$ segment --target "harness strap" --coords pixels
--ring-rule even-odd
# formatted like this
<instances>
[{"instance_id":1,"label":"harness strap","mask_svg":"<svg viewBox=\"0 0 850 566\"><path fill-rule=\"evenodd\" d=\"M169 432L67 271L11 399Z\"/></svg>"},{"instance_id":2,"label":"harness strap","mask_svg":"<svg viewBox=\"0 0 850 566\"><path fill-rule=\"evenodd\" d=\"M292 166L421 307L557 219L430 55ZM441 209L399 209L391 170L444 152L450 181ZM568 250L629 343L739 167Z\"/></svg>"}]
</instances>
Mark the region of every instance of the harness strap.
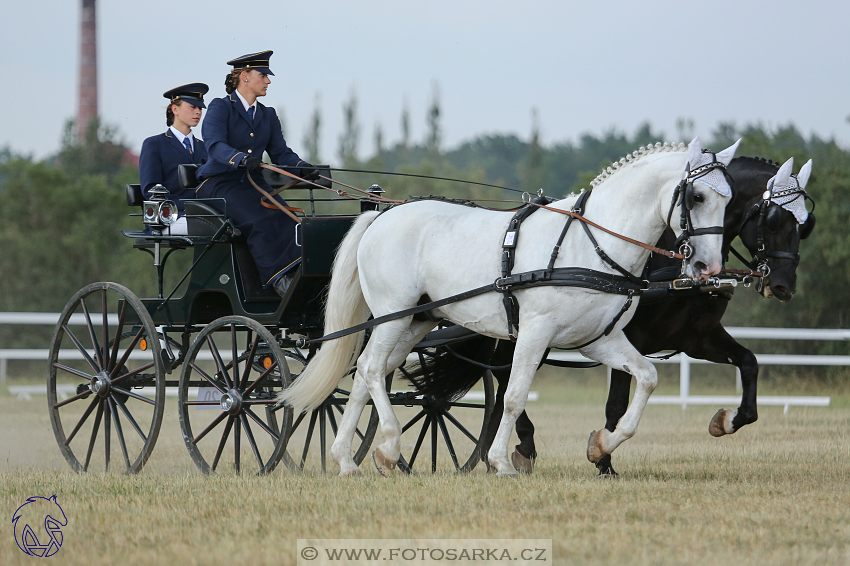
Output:
<instances>
[{"instance_id":1,"label":"harness strap","mask_svg":"<svg viewBox=\"0 0 850 566\"><path fill-rule=\"evenodd\" d=\"M533 207L524 207L516 211L509 223L503 241L503 250L501 266L502 281L510 276L515 260L515 252L518 242L522 222L529 216L540 209ZM503 286L503 303L506 313L508 336L515 342L519 323L519 306L518 302L511 292L509 287ZM533 202L545 205L552 202L548 197L540 196Z\"/></svg>"},{"instance_id":2,"label":"harness strap","mask_svg":"<svg viewBox=\"0 0 850 566\"><path fill-rule=\"evenodd\" d=\"M513 290L545 286L565 286L586 288L612 294L629 295L629 306L633 295L640 292L643 288L620 276L582 268L570 267L568 268L557 268L552 272L541 270L521 273L498 279L493 283L441 299L385 315L322 337L304 341L308 344L315 344L335 339L376 326L383 323L424 312L490 292L495 291L501 292L509 288ZM622 313L615 318L614 323L621 317Z\"/></svg>"}]
</instances>

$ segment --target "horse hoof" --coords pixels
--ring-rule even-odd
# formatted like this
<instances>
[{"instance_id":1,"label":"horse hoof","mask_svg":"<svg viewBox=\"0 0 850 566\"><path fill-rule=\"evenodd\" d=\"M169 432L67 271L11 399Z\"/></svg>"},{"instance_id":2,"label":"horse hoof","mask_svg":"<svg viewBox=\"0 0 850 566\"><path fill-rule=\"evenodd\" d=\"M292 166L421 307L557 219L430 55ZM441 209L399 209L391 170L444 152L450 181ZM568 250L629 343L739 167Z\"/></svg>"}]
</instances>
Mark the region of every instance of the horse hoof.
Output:
<instances>
[{"instance_id":1,"label":"horse hoof","mask_svg":"<svg viewBox=\"0 0 850 566\"><path fill-rule=\"evenodd\" d=\"M362 475L361 469L357 469L345 472L340 472L339 477L358 477Z\"/></svg>"},{"instance_id":2,"label":"horse hoof","mask_svg":"<svg viewBox=\"0 0 850 566\"><path fill-rule=\"evenodd\" d=\"M527 458L518 452L514 451L511 456L511 461L515 469L520 473L527 474L531 474L533 470L533 460Z\"/></svg>"},{"instance_id":3,"label":"horse hoof","mask_svg":"<svg viewBox=\"0 0 850 566\"><path fill-rule=\"evenodd\" d=\"M600 472L596 477L597 480L619 480L619 474L612 470L609 472Z\"/></svg>"},{"instance_id":4,"label":"horse hoof","mask_svg":"<svg viewBox=\"0 0 850 566\"><path fill-rule=\"evenodd\" d=\"M603 439L603 433L608 432L605 428L601 430L592 432L588 440L587 453L587 458L590 462L595 464L597 462L608 453L604 448Z\"/></svg>"},{"instance_id":5,"label":"horse hoof","mask_svg":"<svg viewBox=\"0 0 850 566\"><path fill-rule=\"evenodd\" d=\"M738 411L734 410L730 410L720 409L712 418L709 424L709 433L715 437L720 437L727 434L731 434L735 432L732 422Z\"/></svg>"},{"instance_id":6,"label":"horse hoof","mask_svg":"<svg viewBox=\"0 0 850 566\"><path fill-rule=\"evenodd\" d=\"M377 448L372 454L372 458L378 472L385 477L390 477L397 466L397 460L392 460L386 457L380 449L381 448Z\"/></svg>"}]
</instances>

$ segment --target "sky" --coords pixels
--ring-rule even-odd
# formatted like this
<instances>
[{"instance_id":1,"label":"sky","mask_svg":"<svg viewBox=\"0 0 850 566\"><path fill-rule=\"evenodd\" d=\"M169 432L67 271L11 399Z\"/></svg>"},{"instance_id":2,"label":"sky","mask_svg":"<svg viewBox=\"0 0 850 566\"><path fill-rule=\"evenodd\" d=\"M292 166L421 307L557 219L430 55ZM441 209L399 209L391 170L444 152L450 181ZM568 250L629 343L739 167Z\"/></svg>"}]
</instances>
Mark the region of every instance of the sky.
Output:
<instances>
[{"instance_id":1,"label":"sky","mask_svg":"<svg viewBox=\"0 0 850 566\"><path fill-rule=\"evenodd\" d=\"M358 152L363 159L374 152L374 132L379 126L388 147L400 140L403 107L409 110L412 142L423 142L427 132L427 111L435 91L439 95L444 150L484 134L512 133L528 140L536 109L544 145L577 141L584 132L599 135L612 128L631 134L647 120L670 141L681 141L677 119L693 119L693 132L709 139L718 122L759 123L771 129L792 124L807 136L813 133L850 147L850 32L850 1L742 0L705 2L644 0L602 2L471 0L414 2L318 0L297 3L286 0L176 2L164 0L97 0L99 113L103 122L117 129L120 139L137 153L146 137L165 131L164 91L187 82L207 82L211 98L224 95L225 61L247 53L271 49L272 84L262 102L282 114L288 145L306 155L304 139L314 108L321 110L321 162L336 164L345 103L355 96L360 130ZM75 116L77 105L80 21L80 0L5 1L0 26L0 107L7 109L0 120L0 146L41 159L58 151L65 122Z\"/></svg>"}]
</instances>

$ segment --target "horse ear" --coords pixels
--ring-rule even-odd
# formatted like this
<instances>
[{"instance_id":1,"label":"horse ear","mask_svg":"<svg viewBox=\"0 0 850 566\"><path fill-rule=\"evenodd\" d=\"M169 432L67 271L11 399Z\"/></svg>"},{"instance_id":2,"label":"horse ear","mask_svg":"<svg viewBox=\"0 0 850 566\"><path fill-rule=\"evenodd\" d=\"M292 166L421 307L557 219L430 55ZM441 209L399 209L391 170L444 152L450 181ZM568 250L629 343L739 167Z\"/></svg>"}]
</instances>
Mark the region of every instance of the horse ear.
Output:
<instances>
[{"instance_id":1,"label":"horse ear","mask_svg":"<svg viewBox=\"0 0 850 566\"><path fill-rule=\"evenodd\" d=\"M722 151L716 154L717 160L725 165L729 165L734 156L737 149L742 140L740 137L733 145Z\"/></svg>"},{"instance_id":2,"label":"horse ear","mask_svg":"<svg viewBox=\"0 0 850 566\"><path fill-rule=\"evenodd\" d=\"M780 167L775 177L774 183L774 187L784 187L788 184L791 174L793 170L793 157L791 157Z\"/></svg>"},{"instance_id":3,"label":"horse ear","mask_svg":"<svg viewBox=\"0 0 850 566\"><path fill-rule=\"evenodd\" d=\"M697 136L689 143L688 150L688 162L692 167L698 165L700 159L702 155L702 149L700 141L699 136Z\"/></svg>"},{"instance_id":4,"label":"horse ear","mask_svg":"<svg viewBox=\"0 0 850 566\"><path fill-rule=\"evenodd\" d=\"M797 176L798 181L800 188L805 188L810 177L813 163L811 159L802 166Z\"/></svg>"}]
</instances>

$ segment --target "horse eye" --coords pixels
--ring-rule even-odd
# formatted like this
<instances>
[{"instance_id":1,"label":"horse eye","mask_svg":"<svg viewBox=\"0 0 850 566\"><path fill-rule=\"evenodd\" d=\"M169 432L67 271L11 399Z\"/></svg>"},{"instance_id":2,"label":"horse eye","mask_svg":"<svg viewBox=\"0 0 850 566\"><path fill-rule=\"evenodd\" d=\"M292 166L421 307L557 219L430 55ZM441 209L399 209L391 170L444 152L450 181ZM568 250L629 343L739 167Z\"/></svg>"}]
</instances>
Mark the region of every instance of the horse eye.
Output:
<instances>
[{"instance_id":1,"label":"horse eye","mask_svg":"<svg viewBox=\"0 0 850 566\"><path fill-rule=\"evenodd\" d=\"M704 199L703 195L699 194L694 194L694 198L693 196L695 202L703 202L704 200Z\"/></svg>"}]
</instances>

